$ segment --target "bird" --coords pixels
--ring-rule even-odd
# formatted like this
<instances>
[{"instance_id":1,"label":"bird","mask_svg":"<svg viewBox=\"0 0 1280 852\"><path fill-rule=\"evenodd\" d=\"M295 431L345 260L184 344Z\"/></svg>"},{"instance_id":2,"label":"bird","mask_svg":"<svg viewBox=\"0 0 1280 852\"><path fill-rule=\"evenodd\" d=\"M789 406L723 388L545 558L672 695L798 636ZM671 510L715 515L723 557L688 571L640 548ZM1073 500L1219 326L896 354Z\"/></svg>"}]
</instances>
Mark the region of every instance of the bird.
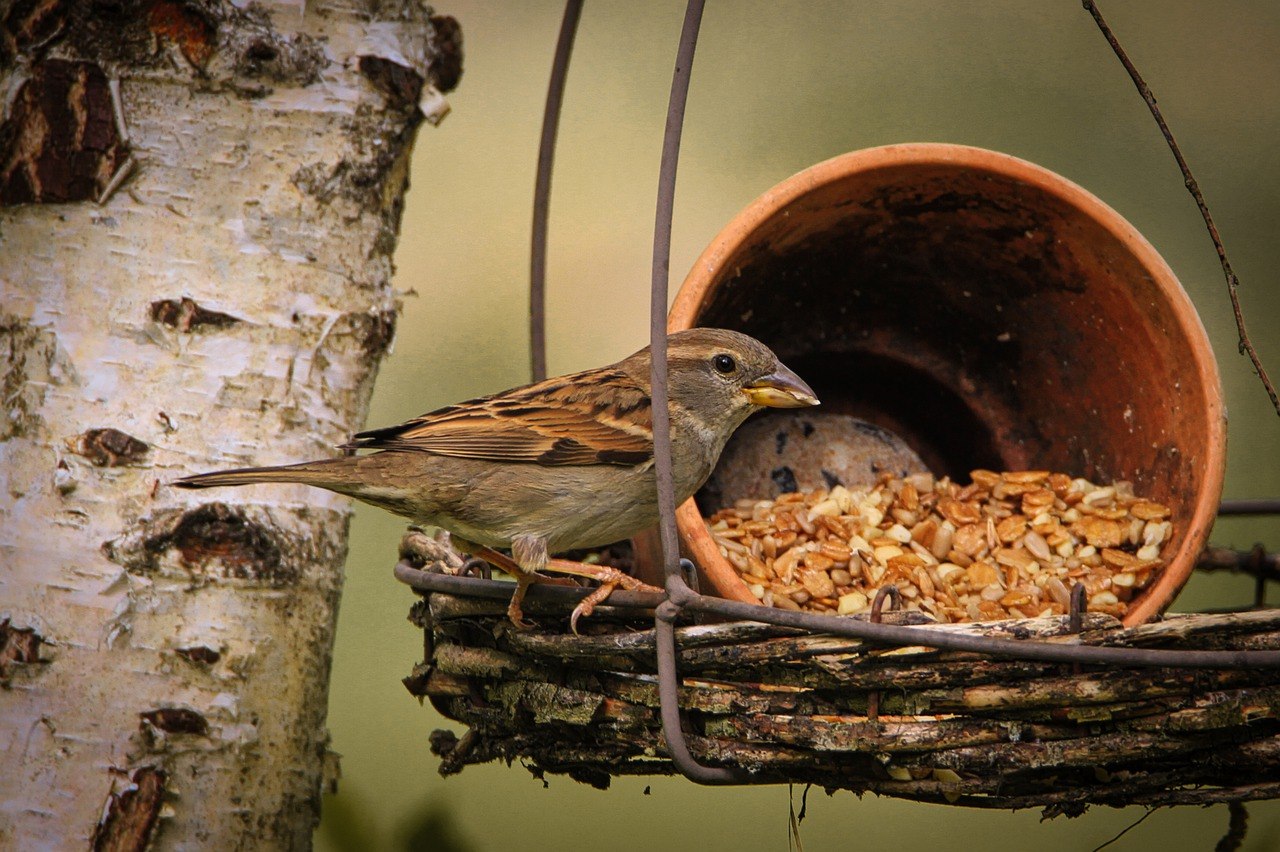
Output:
<instances>
[{"instance_id":1,"label":"bird","mask_svg":"<svg viewBox=\"0 0 1280 852\"><path fill-rule=\"evenodd\" d=\"M527 628L520 605L537 572L549 571L590 577L602 584L573 612L572 626L619 585L636 589L642 584L615 569L550 558L551 554L611 544L657 524L658 515L653 446L649 346L614 364L545 380L440 408L395 426L361 432L340 447L347 455L295 464L216 471L183 477L170 484L187 489L267 483L303 483L343 494L450 533L457 548L513 575L518 583L506 614L514 625ZM686 501L707 480L731 434L748 416L765 408L801 408L820 404L812 389L762 342L735 330L699 327L668 334L667 345L671 448L676 504Z\"/></svg>"}]
</instances>

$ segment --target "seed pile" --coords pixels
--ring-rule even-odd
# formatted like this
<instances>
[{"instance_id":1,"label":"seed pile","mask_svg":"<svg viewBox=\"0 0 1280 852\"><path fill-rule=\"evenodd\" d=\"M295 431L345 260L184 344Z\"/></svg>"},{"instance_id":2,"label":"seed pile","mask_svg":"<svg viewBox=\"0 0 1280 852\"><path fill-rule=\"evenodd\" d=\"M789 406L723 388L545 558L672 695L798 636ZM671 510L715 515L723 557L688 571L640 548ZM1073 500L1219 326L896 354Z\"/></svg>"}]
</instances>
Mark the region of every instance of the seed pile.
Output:
<instances>
[{"instance_id":1,"label":"seed pile","mask_svg":"<svg viewBox=\"0 0 1280 852\"><path fill-rule=\"evenodd\" d=\"M732 563L759 601L777 608L846 615L869 611L876 590L890 583L898 587L904 608L922 611L941 622L964 622L1063 614L1069 610L1070 589L1077 581L1085 586L1089 610L1123 616L1131 599L1152 581L1164 565L1159 550L1170 537L1169 507L1135 496L1128 481L1100 486L1083 479L1046 471L995 472L976 469L968 486L923 473L900 479L883 477L868 491L851 491L843 486L781 495L775 500L743 500L714 514L706 523L722 554Z\"/></svg>"}]
</instances>

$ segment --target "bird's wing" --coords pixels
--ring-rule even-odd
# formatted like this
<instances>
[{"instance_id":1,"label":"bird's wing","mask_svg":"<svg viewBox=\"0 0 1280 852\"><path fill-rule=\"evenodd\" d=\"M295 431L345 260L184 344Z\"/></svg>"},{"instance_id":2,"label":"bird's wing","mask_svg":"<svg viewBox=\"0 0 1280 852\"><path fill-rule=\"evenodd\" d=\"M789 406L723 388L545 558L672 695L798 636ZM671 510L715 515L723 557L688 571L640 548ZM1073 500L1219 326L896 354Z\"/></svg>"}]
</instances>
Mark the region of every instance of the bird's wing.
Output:
<instances>
[{"instance_id":1,"label":"bird's wing","mask_svg":"<svg viewBox=\"0 0 1280 852\"><path fill-rule=\"evenodd\" d=\"M636 465L652 459L651 407L648 393L624 373L610 367L549 380L439 409L397 426L358 433L343 449L386 449L418 451L437 455L507 462L524 462L550 466L598 464Z\"/></svg>"}]
</instances>

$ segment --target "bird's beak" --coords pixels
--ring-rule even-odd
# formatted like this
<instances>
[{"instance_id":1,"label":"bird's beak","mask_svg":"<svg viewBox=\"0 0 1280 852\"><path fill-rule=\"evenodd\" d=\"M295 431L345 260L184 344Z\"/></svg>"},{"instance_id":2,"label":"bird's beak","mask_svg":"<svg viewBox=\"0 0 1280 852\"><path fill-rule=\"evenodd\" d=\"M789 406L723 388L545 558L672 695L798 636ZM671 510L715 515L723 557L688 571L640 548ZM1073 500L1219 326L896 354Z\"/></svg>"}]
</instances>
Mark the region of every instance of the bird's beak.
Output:
<instances>
[{"instance_id":1,"label":"bird's beak","mask_svg":"<svg viewBox=\"0 0 1280 852\"><path fill-rule=\"evenodd\" d=\"M818 405L819 401L810 387L795 372L780 364L774 372L759 379L744 387L743 391L754 405L778 408L798 408Z\"/></svg>"}]
</instances>

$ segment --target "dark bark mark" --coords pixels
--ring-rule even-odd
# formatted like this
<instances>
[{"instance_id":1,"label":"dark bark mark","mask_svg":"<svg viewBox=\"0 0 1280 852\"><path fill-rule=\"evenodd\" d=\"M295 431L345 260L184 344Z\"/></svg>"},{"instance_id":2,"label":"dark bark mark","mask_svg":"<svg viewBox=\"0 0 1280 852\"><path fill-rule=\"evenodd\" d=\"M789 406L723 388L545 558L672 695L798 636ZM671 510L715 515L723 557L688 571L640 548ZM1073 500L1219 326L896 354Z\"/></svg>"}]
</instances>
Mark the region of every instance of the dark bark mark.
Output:
<instances>
[{"instance_id":1,"label":"dark bark mark","mask_svg":"<svg viewBox=\"0 0 1280 852\"><path fill-rule=\"evenodd\" d=\"M461 27L456 19L450 16L438 15L430 18L433 29L429 44L433 57L427 72L431 83L442 92L452 91L458 84L463 71L463 40Z\"/></svg>"},{"instance_id":2,"label":"dark bark mark","mask_svg":"<svg viewBox=\"0 0 1280 852\"><path fill-rule=\"evenodd\" d=\"M147 7L147 21L150 31L156 36L174 43L192 66L201 71L205 69L216 45L217 29L215 22L195 4L176 0L155 0Z\"/></svg>"},{"instance_id":3,"label":"dark bark mark","mask_svg":"<svg viewBox=\"0 0 1280 852\"><path fill-rule=\"evenodd\" d=\"M385 223L374 248L375 252L389 255L393 251L403 209L403 193L408 181L407 153L424 115L415 107L422 90L418 72L375 57L363 57L374 61L361 64L361 72L387 95L389 109L382 115L370 113L357 117L349 129L355 149L338 163L313 163L298 169L291 180L299 189L327 205L335 196L353 200L369 211L381 215ZM440 91L449 91L457 85L462 72L462 33L457 21L447 16L437 16L430 19L432 31L428 46L429 63L426 71L427 79Z\"/></svg>"},{"instance_id":4,"label":"dark bark mark","mask_svg":"<svg viewBox=\"0 0 1280 852\"><path fill-rule=\"evenodd\" d=\"M102 817L93 834L92 845L94 852L142 852L149 844L158 821L166 786L166 773L157 767L145 766L134 771L130 777L131 783L118 792L112 792L104 808Z\"/></svg>"},{"instance_id":5,"label":"dark bark mark","mask_svg":"<svg viewBox=\"0 0 1280 852\"><path fill-rule=\"evenodd\" d=\"M94 428L86 431L77 438L73 446L74 452L89 459L95 465L101 467L123 466L141 461L150 448L148 444L114 428Z\"/></svg>"},{"instance_id":6,"label":"dark bark mark","mask_svg":"<svg viewBox=\"0 0 1280 852\"><path fill-rule=\"evenodd\" d=\"M322 343L314 353L316 369L326 369L331 359L338 360L355 355L363 363L375 363L384 356L395 334L397 315L396 308L380 311L365 311L344 313L326 329ZM346 386L331 389L345 393ZM318 320L317 316L309 316L308 320Z\"/></svg>"},{"instance_id":7,"label":"dark bark mark","mask_svg":"<svg viewBox=\"0 0 1280 852\"><path fill-rule=\"evenodd\" d=\"M28 52L34 47L52 42L64 28L68 13L68 4L62 0L16 0L0 18L0 71L7 70L18 56Z\"/></svg>"},{"instance_id":8,"label":"dark bark mark","mask_svg":"<svg viewBox=\"0 0 1280 852\"><path fill-rule=\"evenodd\" d=\"M358 114L347 129L353 148L337 162L316 162L300 167L291 178L296 187L326 205L336 197L355 201L371 212L382 214L388 223L375 250L388 254L393 250L402 210L402 201L396 179L387 175L398 168L403 182L408 180L406 154L423 116L416 106L421 93L422 80L418 72L381 57L366 55L360 57L359 72L386 95L389 109L381 113L368 111ZM431 62L426 72L430 81L444 92L456 86L461 70L461 30L452 18L432 19L436 34L429 47Z\"/></svg>"},{"instance_id":9,"label":"dark bark mark","mask_svg":"<svg viewBox=\"0 0 1280 852\"><path fill-rule=\"evenodd\" d=\"M158 708L139 714L144 724L148 724L161 731L174 734L190 734L200 736L206 736L209 731L209 725L207 719L197 711L186 708Z\"/></svg>"},{"instance_id":10,"label":"dark bark mark","mask_svg":"<svg viewBox=\"0 0 1280 852\"><path fill-rule=\"evenodd\" d=\"M387 229L379 237L378 251L390 255L403 203L397 202L387 188L388 175L403 161L421 120L421 112L414 110L400 113L398 121L394 115L356 117L349 139L357 146L336 163L328 161L311 163L300 167L290 178L294 185L323 204L328 204L335 198L344 198L356 202L371 212L385 215L388 220Z\"/></svg>"},{"instance_id":11,"label":"dark bark mark","mask_svg":"<svg viewBox=\"0 0 1280 852\"><path fill-rule=\"evenodd\" d=\"M128 148L118 133L107 76L97 64L51 59L33 64L30 78L20 86L8 118L0 126L0 206L27 203L57 203L98 199L113 175L128 157Z\"/></svg>"},{"instance_id":12,"label":"dark bark mark","mask_svg":"<svg viewBox=\"0 0 1280 852\"><path fill-rule=\"evenodd\" d=\"M386 96L389 108L399 110L415 108L421 96L424 80L416 71L391 60L379 56L363 55L358 58L358 67L361 74Z\"/></svg>"},{"instance_id":13,"label":"dark bark mark","mask_svg":"<svg viewBox=\"0 0 1280 852\"><path fill-rule=\"evenodd\" d=\"M284 557L286 545L274 530L250 519L239 509L220 503L212 503L189 510L165 510L138 523L137 528L119 538L104 543L101 549L107 558L133 572L145 574L157 572L165 558L172 553L183 568L205 575L252 581L275 587L291 585L297 581L300 564L315 554L303 553L288 561Z\"/></svg>"},{"instance_id":14,"label":"dark bark mark","mask_svg":"<svg viewBox=\"0 0 1280 852\"><path fill-rule=\"evenodd\" d=\"M218 650L205 646L190 646L192 647L179 648L175 649L175 653L193 663L208 666L216 663L221 659L221 654Z\"/></svg>"},{"instance_id":15,"label":"dark bark mark","mask_svg":"<svg viewBox=\"0 0 1280 852\"><path fill-rule=\"evenodd\" d=\"M238 511L221 503L214 503L185 513L171 531L159 535L148 542L148 548L157 553L176 548L184 565L188 567L205 567L219 562L227 576L245 579L281 579L282 562L280 549L267 529L249 521Z\"/></svg>"},{"instance_id":16,"label":"dark bark mark","mask_svg":"<svg viewBox=\"0 0 1280 852\"><path fill-rule=\"evenodd\" d=\"M40 662L39 651L44 638L32 628L19 628L12 626L11 621L7 618L0 622L0 682L7 681L14 665L27 664Z\"/></svg>"},{"instance_id":17,"label":"dark bark mark","mask_svg":"<svg viewBox=\"0 0 1280 852\"><path fill-rule=\"evenodd\" d=\"M321 72L327 62L323 47L316 39L305 34L283 35L272 28L270 18L251 7L233 21L233 27L228 30L226 49L234 59L234 72L237 77L279 84L288 84L304 87L319 81Z\"/></svg>"},{"instance_id":18,"label":"dark bark mark","mask_svg":"<svg viewBox=\"0 0 1280 852\"><path fill-rule=\"evenodd\" d=\"M387 310L377 313L356 315L357 329L363 349L369 358L374 359L382 358L395 335L397 315L396 310Z\"/></svg>"},{"instance_id":19,"label":"dark bark mark","mask_svg":"<svg viewBox=\"0 0 1280 852\"><path fill-rule=\"evenodd\" d=\"M150 304L150 318L154 321L173 327L182 332L188 332L195 328L206 326L217 328L224 328L242 322L239 318L220 312L204 308L190 298L184 297L180 299L168 299L155 301Z\"/></svg>"},{"instance_id":20,"label":"dark bark mark","mask_svg":"<svg viewBox=\"0 0 1280 852\"><path fill-rule=\"evenodd\" d=\"M196 92L215 92L225 88L240 97L263 97L272 90L261 81L306 86L318 81L327 61L321 41L305 34L283 35L275 30L269 13L256 4L235 4L202 0L97 0L88 3L71 0L17 0L7 13L0 13L0 71L21 54L37 59L42 47L58 39L63 57L91 61L104 67L155 68L169 63L167 46L172 45L202 82Z\"/></svg>"}]
</instances>

